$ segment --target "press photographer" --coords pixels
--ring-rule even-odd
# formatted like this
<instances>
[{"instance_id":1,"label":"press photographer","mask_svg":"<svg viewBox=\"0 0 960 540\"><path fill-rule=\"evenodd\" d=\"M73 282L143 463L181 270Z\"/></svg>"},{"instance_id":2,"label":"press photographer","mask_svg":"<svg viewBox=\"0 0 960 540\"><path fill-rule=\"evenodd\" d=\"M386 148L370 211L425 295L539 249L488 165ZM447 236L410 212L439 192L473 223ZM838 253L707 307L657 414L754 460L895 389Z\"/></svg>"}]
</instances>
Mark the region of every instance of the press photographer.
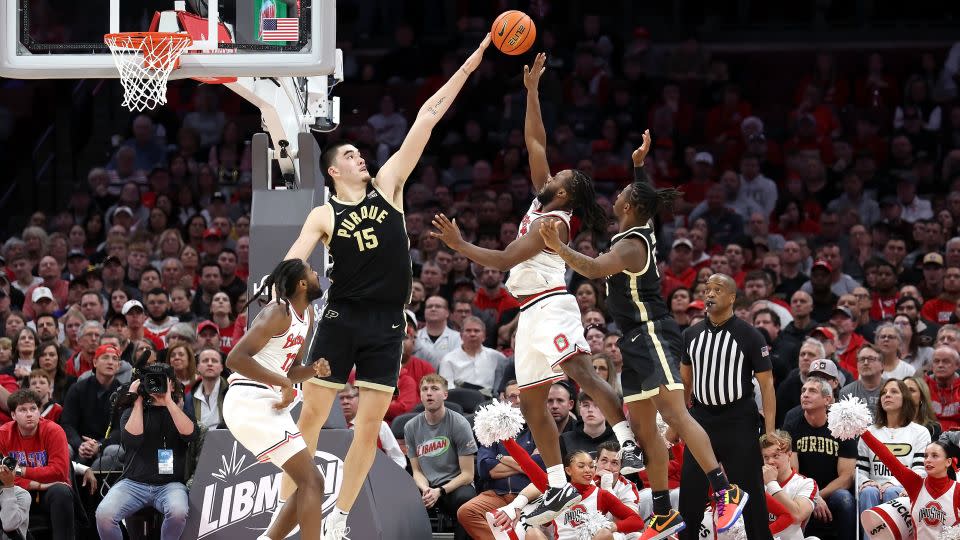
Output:
<instances>
[{"instance_id":1,"label":"press photographer","mask_svg":"<svg viewBox=\"0 0 960 540\"><path fill-rule=\"evenodd\" d=\"M69 451L65 431L57 424L40 416L41 399L32 391L23 389L15 392L8 397L7 401L13 420L0 426L0 453L11 461L0 467L0 472L12 465L17 469L16 485L28 491L37 498L38 504L33 513L44 513L49 521L53 540L66 540L75 538L74 509L73 492L71 488ZM0 506L5 502L0 496Z\"/></svg>"},{"instance_id":2,"label":"press photographer","mask_svg":"<svg viewBox=\"0 0 960 540\"><path fill-rule=\"evenodd\" d=\"M97 530L103 540L122 540L119 522L146 507L156 507L164 514L160 537L164 540L179 539L185 526L188 512L188 495L185 483L185 466L188 446L197 434L197 427L194 421L183 412L178 402L183 399L182 391L173 377L172 369L167 364L153 364L142 369L140 378L132 382L127 395L136 395L132 407L124 412L120 421L121 441L125 451L124 470L121 480L112 486L98 508L96 514Z\"/></svg>"}]
</instances>

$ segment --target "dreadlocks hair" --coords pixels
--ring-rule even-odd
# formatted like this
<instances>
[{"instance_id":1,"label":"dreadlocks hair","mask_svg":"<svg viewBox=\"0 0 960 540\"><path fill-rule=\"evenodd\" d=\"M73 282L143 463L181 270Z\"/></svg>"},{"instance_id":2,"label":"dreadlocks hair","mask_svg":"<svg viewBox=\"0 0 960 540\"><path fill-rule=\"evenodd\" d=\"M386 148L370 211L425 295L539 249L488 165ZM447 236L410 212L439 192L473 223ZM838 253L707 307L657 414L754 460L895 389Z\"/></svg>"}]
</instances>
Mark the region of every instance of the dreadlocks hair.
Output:
<instances>
[{"instance_id":1,"label":"dreadlocks hair","mask_svg":"<svg viewBox=\"0 0 960 540\"><path fill-rule=\"evenodd\" d=\"M306 269L306 265L302 259L286 259L278 264L270 275L265 278L261 286L239 311L244 311L257 299L262 306L273 300L274 288L277 293L277 301L282 302L289 308L289 297L293 295L296 290L297 282L302 279ZM261 297L265 292L266 298Z\"/></svg>"},{"instance_id":2,"label":"dreadlocks hair","mask_svg":"<svg viewBox=\"0 0 960 540\"><path fill-rule=\"evenodd\" d=\"M661 210L668 209L672 209L674 202L682 196L683 192L673 188L657 189L647 182L635 182L629 187L628 198L628 202L636 209L635 214L641 222L645 222L655 217Z\"/></svg>"},{"instance_id":3,"label":"dreadlocks hair","mask_svg":"<svg viewBox=\"0 0 960 540\"><path fill-rule=\"evenodd\" d=\"M606 231L608 223L608 217L603 207L598 204L593 182L590 177L581 171L573 169L569 186L571 205L574 211L579 211L584 228L594 233L596 237L601 237Z\"/></svg>"}]
</instances>

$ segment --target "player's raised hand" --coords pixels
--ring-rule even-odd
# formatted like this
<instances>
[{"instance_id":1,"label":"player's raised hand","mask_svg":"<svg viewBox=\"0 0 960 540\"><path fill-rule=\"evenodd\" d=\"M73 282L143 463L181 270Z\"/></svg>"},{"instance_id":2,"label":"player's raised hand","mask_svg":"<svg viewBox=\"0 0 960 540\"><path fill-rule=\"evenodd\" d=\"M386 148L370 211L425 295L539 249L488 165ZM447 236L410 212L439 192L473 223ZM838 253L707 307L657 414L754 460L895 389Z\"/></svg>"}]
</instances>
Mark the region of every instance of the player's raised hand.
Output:
<instances>
[{"instance_id":1,"label":"player's raised hand","mask_svg":"<svg viewBox=\"0 0 960 540\"><path fill-rule=\"evenodd\" d=\"M639 167L642 166L651 147L651 138L649 129L646 129L642 135L642 145L632 152L632 159L635 167Z\"/></svg>"},{"instance_id":2,"label":"player's raised hand","mask_svg":"<svg viewBox=\"0 0 960 540\"><path fill-rule=\"evenodd\" d=\"M523 82L528 91L535 91L538 87L540 78L545 70L545 61L546 57L545 53L541 52L536 55L532 70L528 65L524 65L523 76Z\"/></svg>"},{"instance_id":3,"label":"player's raised hand","mask_svg":"<svg viewBox=\"0 0 960 540\"><path fill-rule=\"evenodd\" d=\"M441 213L436 215L432 221L432 225L438 230L430 231L430 235L435 238L439 239L452 249L458 249L463 243L463 239L459 228L454 220L448 218Z\"/></svg>"},{"instance_id":4,"label":"player's raised hand","mask_svg":"<svg viewBox=\"0 0 960 540\"><path fill-rule=\"evenodd\" d=\"M331 375L331 370L328 361L324 358L319 358L313 365L314 371L318 377L327 377Z\"/></svg>"},{"instance_id":5,"label":"player's raised hand","mask_svg":"<svg viewBox=\"0 0 960 540\"><path fill-rule=\"evenodd\" d=\"M481 63L485 50L489 45L491 41L491 38L488 32L478 47L465 61L461 68L468 74L472 73Z\"/></svg>"},{"instance_id":6,"label":"player's raised hand","mask_svg":"<svg viewBox=\"0 0 960 540\"><path fill-rule=\"evenodd\" d=\"M548 248L556 252L560 250L563 245L559 235L559 227L560 219L549 219L541 220L539 232L547 248Z\"/></svg>"}]
</instances>

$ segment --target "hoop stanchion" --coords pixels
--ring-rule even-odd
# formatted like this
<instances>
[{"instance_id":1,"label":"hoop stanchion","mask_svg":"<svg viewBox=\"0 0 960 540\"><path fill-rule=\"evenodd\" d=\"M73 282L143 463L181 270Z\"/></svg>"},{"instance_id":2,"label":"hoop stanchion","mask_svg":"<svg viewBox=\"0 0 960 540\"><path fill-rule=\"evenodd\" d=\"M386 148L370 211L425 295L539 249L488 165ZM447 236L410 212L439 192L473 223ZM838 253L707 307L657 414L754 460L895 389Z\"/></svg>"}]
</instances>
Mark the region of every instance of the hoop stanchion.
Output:
<instances>
[{"instance_id":1,"label":"hoop stanchion","mask_svg":"<svg viewBox=\"0 0 960 540\"><path fill-rule=\"evenodd\" d=\"M124 100L122 104L132 111L141 111L165 104L167 84L171 71L179 66L180 56L193 42L189 35L182 33L160 32L124 32L104 35L104 41L110 48L114 62L120 74L121 83L124 89Z\"/></svg>"}]
</instances>

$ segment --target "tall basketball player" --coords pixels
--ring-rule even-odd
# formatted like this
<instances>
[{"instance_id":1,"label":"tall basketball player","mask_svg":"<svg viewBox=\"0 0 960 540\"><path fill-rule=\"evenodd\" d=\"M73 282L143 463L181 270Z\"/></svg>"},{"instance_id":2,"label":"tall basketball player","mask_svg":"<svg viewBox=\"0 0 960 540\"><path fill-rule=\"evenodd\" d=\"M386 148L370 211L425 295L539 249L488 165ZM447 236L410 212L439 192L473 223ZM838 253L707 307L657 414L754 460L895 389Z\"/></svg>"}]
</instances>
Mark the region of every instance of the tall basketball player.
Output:
<instances>
[{"instance_id":1,"label":"tall basketball player","mask_svg":"<svg viewBox=\"0 0 960 540\"><path fill-rule=\"evenodd\" d=\"M282 540L295 524L299 524L304 538L320 538L321 514L315 510L323 504L323 478L314 464L313 453L308 451L289 409L295 398L294 384L316 375L330 374L326 360L320 360L311 366L301 364L307 348L303 346L313 322L311 302L322 295L317 273L298 258L282 261L266 280L256 296L265 291L270 295L276 289L277 299L271 299L254 320L252 325L228 355L227 366L234 372L229 379L230 388L225 398L223 408L224 420L236 439L255 455L259 461L271 461L292 478L295 490L264 537L274 540Z\"/></svg>"},{"instance_id":2,"label":"tall basketball player","mask_svg":"<svg viewBox=\"0 0 960 540\"><path fill-rule=\"evenodd\" d=\"M477 263L504 271L512 269L506 287L521 303L516 342L516 370L521 393L521 408L547 467L549 487L540 504L527 518L528 522L538 525L547 524L566 508L580 500L580 493L566 480L561 459L557 427L545 406L551 383L568 375L592 396L610 422L623 449L622 463L628 474L643 468L631 431L614 390L595 373L590 360L590 349L585 339L579 308L574 297L566 290L564 261L545 246L538 231L545 218L556 218L566 242L573 210L583 211L583 222L599 236L608 224L605 212L597 203L591 179L578 170L564 170L551 177L546 155L546 136L540 113L538 87L547 55L539 53L532 68L524 67L524 83L527 89L525 136L533 185L537 194L520 226L517 238L502 251L481 248L464 241L456 224L441 214L432 221L438 232L430 233Z\"/></svg>"},{"instance_id":3,"label":"tall basketball player","mask_svg":"<svg viewBox=\"0 0 960 540\"><path fill-rule=\"evenodd\" d=\"M340 142L325 149L321 157L321 167L331 179L335 193L327 203L311 211L298 237L286 257L306 259L319 241L324 242L333 260L326 306L313 342L311 358L326 358L332 370L331 376L311 379L304 389L304 405L298 424L309 450L315 450L320 431L339 390L343 388L352 369L356 367L356 386L362 395L354 423L354 439L346 456L344 480L336 506L324 524L324 540L340 540L348 533L347 517L374 460L380 426L397 384L405 326L404 309L411 292L412 270L402 205L404 183L418 162L434 127L452 104L470 74L480 63L490 40L489 34L457 71L421 108L400 148L380 169L376 179L371 178L366 163L354 145ZM282 500L292 490L293 484L285 476L281 492Z\"/></svg>"},{"instance_id":4,"label":"tall basketball player","mask_svg":"<svg viewBox=\"0 0 960 540\"><path fill-rule=\"evenodd\" d=\"M572 250L563 236L566 226L559 220L549 220L540 227L540 234L547 247L555 251L571 268L590 279L607 277L607 305L624 334L619 343L623 359L622 385L633 429L639 436L644 449L648 474L653 492L654 515L650 518L641 540L659 540L683 529L685 525L679 513L671 508L667 480L668 453L657 428L656 415L658 410L665 422L677 431L708 478L717 504L716 531L723 532L730 528L741 514L748 496L735 485L731 485L720 467L707 434L687 411L679 368L680 353L682 345L680 331L661 295L660 277L655 258L656 241L651 220L683 193L673 189L654 189L642 167L651 142L648 129L643 135L643 144L633 154L635 181L619 194L614 205L614 213L619 223L619 233L615 235L609 251L594 259Z\"/></svg>"}]
</instances>

